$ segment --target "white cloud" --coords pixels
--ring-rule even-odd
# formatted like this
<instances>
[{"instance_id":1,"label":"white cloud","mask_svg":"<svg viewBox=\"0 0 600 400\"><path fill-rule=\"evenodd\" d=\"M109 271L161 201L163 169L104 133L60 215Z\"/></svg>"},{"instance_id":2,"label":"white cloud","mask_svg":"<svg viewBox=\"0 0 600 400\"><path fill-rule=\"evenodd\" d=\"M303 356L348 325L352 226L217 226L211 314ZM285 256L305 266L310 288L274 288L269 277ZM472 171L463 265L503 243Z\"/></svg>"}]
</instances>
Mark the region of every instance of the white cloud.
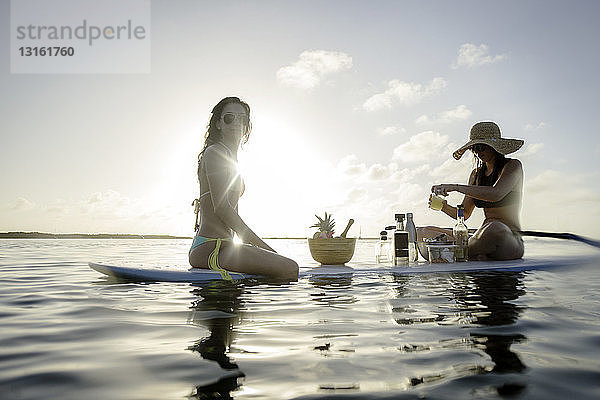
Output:
<instances>
[{"instance_id":1,"label":"white cloud","mask_svg":"<svg viewBox=\"0 0 600 400\"><path fill-rule=\"evenodd\" d=\"M96 192L89 196L87 203L93 206L91 207L97 207L100 203L103 207L112 208L129 205L132 201L127 197L122 196L119 192L112 190L108 190L104 192Z\"/></svg>"},{"instance_id":2,"label":"white cloud","mask_svg":"<svg viewBox=\"0 0 600 400\"><path fill-rule=\"evenodd\" d=\"M400 145L394 149L393 156L393 160L405 163L409 163L425 161L429 160L438 156L448 143L449 139L447 135L441 135L440 133L432 131L426 131L411 137L408 142Z\"/></svg>"},{"instance_id":3,"label":"white cloud","mask_svg":"<svg viewBox=\"0 0 600 400\"><path fill-rule=\"evenodd\" d=\"M84 197L67 199L45 199L42 203L20 198L1 211L2 215L0 226L0 230L28 230L54 232L75 232L144 233L165 233L179 229L181 216L191 214L189 203L183 200L180 204L151 204L148 200L131 198L125 196L114 190L109 190L90 194ZM187 223L181 233L189 232L191 226ZM115 221L121 222L118 226Z\"/></svg>"},{"instance_id":4,"label":"white cloud","mask_svg":"<svg viewBox=\"0 0 600 400\"><path fill-rule=\"evenodd\" d=\"M18 197L16 200L9 208L14 211L22 211L29 210L35 207L35 203L34 203L27 199L22 197Z\"/></svg>"},{"instance_id":5,"label":"white cloud","mask_svg":"<svg viewBox=\"0 0 600 400\"><path fill-rule=\"evenodd\" d=\"M432 117L426 115L422 115L415 120L416 125L447 124L457 121L465 120L471 117L472 113L465 105L460 105L455 108L445 111Z\"/></svg>"},{"instance_id":6,"label":"white cloud","mask_svg":"<svg viewBox=\"0 0 600 400\"><path fill-rule=\"evenodd\" d=\"M489 55L489 49L487 45L483 44L477 46L470 43L466 43L461 45L458 51L458 57L456 63L452 65L452 68L456 69L460 67L464 67L471 68L494 63L507 58L507 54Z\"/></svg>"},{"instance_id":7,"label":"white cloud","mask_svg":"<svg viewBox=\"0 0 600 400\"><path fill-rule=\"evenodd\" d=\"M423 165L416 168L404 168L400 171L397 164L393 162L386 164L377 164L367 165L353 155L351 159L354 165L365 166L360 174L350 175L340 175L337 182L338 186L349 188L345 197L339 202L327 208L336 214L336 218L344 214L349 218L354 218L358 223L354 233L355 236L362 226L364 235L366 227L368 232L376 232L393 222L393 214L401 211L408 212L426 208L429 182L423 183L421 177L429 169L429 165Z\"/></svg>"},{"instance_id":8,"label":"white cloud","mask_svg":"<svg viewBox=\"0 0 600 400\"><path fill-rule=\"evenodd\" d=\"M311 89L319 85L324 76L340 71L352 68L352 57L345 53L339 52L320 50L308 50L301 53L298 60L292 64L279 69L276 74L278 82L283 85L295 87L303 89Z\"/></svg>"},{"instance_id":9,"label":"white cloud","mask_svg":"<svg viewBox=\"0 0 600 400\"><path fill-rule=\"evenodd\" d=\"M600 202L600 192L597 187L586 185L586 183L598 181L598 174L576 174L553 170L547 170L530 179L526 179L524 186L523 208L521 214L523 218L523 228L531 230L572 231L579 234L596 235L598 231L596 222L600 217L600 212L597 206ZM580 212L583 208L586 212Z\"/></svg>"},{"instance_id":10,"label":"white cloud","mask_svg":"<svg viewBox=\"0 0 600 400\"><path fill-rule=\"evenodd\" d=\"M363 173L366 171L366 167L365 163L360 163L356 155L355 154L351 154L339 160L337 167L340 172L347 175L355 175Z\"/></svg>"},{"instance_id":11,"label":"white cloud","mask_svg":"<svg viewBox=\"0 0 600 400\"><path fill-rule=\"evenodd\" d=\"M408 168L404 168L393 173L390 178L394 184L407 184L415 181L422 181L423 176L428 172L431 168L429 164L424 164L417 167Z\"/></svg>"},{"instance_id":12,"label":"white cloud","mask_svg":"<svg viewBox=\"0 0 600 400\"><path fill-rule=\"evenodd\" d=\"M563 173L553 170L546 170L535 177L531 179L526 180L525 184L525 188L528 194L542 193L553 192L555 185L551 184L560 182L563 183L569 181L573 181L576 183L574 175L569 177Z\"/></svg>"},{"instance_id":13,"label":"white cloud","mask_svg":"<svg viewBox=\"0 0 600 400\"><path fill-rule=\"evenodd\" d=\"M323 208L334 213L337 219L354 218L357 222L352 235L357 235L361 225L363 234L373 234L393 222L393 215L397 212L414 212L417 225L430 225L447 226L452 222L446 215L426 208L431 185L441 183L466 183L469 175L474 166L472 157L464 156L458 162L452 158L451 153L458 145L448 142L448 138L435 132L422 132L403 145L403 149L419 155L421 162L415 165L402 166L396 159L383 160L379 163L370 164L361 159L360 155L352 154L339 161L338 166L345 166L353 174L338 174L333 185L341 196L333 202L323 203ZM525 181L523 208L521 214L522 229L558 231L572 231L576 233L590 235L597 231L596 225L588 222L600 219L600 213L595 205L600 203L600 192L597 188L584 185L598 180L598 173L593 173L574 175L566 172L550 170ZM483 212L478 208L468 222L468 227L477 228L483 219ZM452 193L447 199L453 206L462 200L462 194ZM534 144L529 152L539 151L541 146ZM590 210L584 214L580 213L581 206ZM426 160L426 148L432 148Z\"/></svg>"},{"instance_id":14,"label":"white cloud","mask_svg":"<svg viewBox=\"0 0 600 400\"><path fill-rule=\"evenodd\" d=\"M368 192L365 188L361 187L353 187L348 193L346 196L345 202L357 202L363 200L367 197L368 193Z\"/></svg>"},{"instance_id":15,"label":"white cloud","mask_svg":"<svg viewBox=\"0 0 600 400\"><path fill-rule=\"evenodd\" d=\"M442 77L436 77L426 85L410 82L406 82L395 79L388 82L388 89L381 93L376 94L367 99L363 104L363 108L368 111L374 111L382 109L388 109L397 103L404 105L412 105L421 102L423 99L437 94L447 86L447 82Z\"/></svg>"},{"instance_id":16,"label":"white cloud","mask_svg":"<svg viewBox=\"0 0 600 400\"><path fill-rule=\"evenodd\" d=\"M53 201L43 206L43 208L47 213L52 214L56 216L60 216L65 217L76 209L71 205L70 205L63 199L58 198Z\"/></svg>"},{"instance_id":17,"label":"white cloud","mask_svg":"<svg viewBox=\"0 0 600 400\"><path fill-rule=\"evenodd\" d=\"M473 160L464 154L461 159L457 161L452 157L448 157L444 162L433 169L429 173L429 175L439 181L449 182L462 182L466 183L470 173L474 166Z\"/></svg>"},{"instance_id":18,"label":"white cloud","mask_svg":"<svg viewBox=\"0 0 600 400\"><path fill-rule=\"evenodd\" d=\"M532 143L521 149L516 153L519 157L528 157L533 155L537 153L544 147L544 143Z\"/></svg>"},{"instance_id":19,"label":"white cloud","mask_svg":"<svg viewBox=\"0 0 600 400\"><path fill-rule=\"evenodd\" d=\"M387 166L380 164L374 164L369 167L367 175L369 179L374 180L380 180L385 179L392 175L397 169L397 164L392 163Z\"/></svg>"},{"instance_id":20,"label":"white cloud","mask_svg":"<svg viewBox=\"0 0 600 400\"><path fill-rule=\"evenodd\" d=\"M524 126L525 131L534 131L546 128L550 125L544 122L540 122L538 123L529 123Z\"/></svg>"},{"instance_id":21,"label":"white cloud","mask_svg":"<svg viewBox=\"0 0 600 400\"><path fill-rule=\"evenodd\" d=\"M390 136L407 133L405 128L404 128L393 126L388 126L390 127L386 127L379 132L383 136Z\"/></svg>"},{"instance_id":22,"label":"white cloud","mask_svg":"<svg viewBox=\"0 0 600 400\"><path fill-rule=\"evenodd\" d=\"M108 190L103 192L96 192L92 194L85 200L78 202L77 207L82 214L93 214L95 219L133 218L139 218L144 212L146 208L140 200L133 200L114 190Z\"/></svg>"},{"instance_id":23,"label":"white cloud","mask_svg":"<svg viewBox=\"0 0 600 400\"><path fill-rule=\"evenodd\" d=\"M597 181L597 176L591 176L588 174L573 174L552 170L548 170L541 173L535 177L525 182L525 189L527 194L534 196L539 196L541 202L553 204L557 206L564 206L581 207L581 202L600 203L600 193L597 187L592 187L585 185L586 182ZM560 182L560 185L555 184Z\"/></svg>"}]
</instances>

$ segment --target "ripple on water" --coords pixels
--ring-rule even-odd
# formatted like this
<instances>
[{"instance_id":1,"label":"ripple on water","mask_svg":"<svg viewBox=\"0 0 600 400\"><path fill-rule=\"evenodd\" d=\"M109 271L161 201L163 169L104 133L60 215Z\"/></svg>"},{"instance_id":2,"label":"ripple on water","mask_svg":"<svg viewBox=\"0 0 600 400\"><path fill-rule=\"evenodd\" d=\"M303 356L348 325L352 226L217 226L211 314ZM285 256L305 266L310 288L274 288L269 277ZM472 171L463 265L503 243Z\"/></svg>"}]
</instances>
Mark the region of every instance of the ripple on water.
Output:
<instances>
[{"instance_id":1,"label":"ripple on water","mask_svg":"<svg viewBox=\"0 0 600 400\"><path fill-rule=\"evenodd\" d=\"M409 276L355 274L347 277L305 277L294 283L278 285L257 281L229 284L135 283L106 279L88 268L86 262L104 259L111 263L141 266L185 265L188 241L103 240L79 241L50 241L6 242L0 262L0 392L2 398L121 399L196 398L319 398L328 397L365 399L429 398L444 399L471 398L597 398L599 377L598 300L600 277L597 266L569 270L568 280L560 270L480 274L440 274ZM287 241L283 247L302 260L308 259L305 241ZM526 243L541 254L564 249L560 245L538 241ZM361 260L370 259L374 242L358 241L356 255Z\"/></svg>"}]
</instances>

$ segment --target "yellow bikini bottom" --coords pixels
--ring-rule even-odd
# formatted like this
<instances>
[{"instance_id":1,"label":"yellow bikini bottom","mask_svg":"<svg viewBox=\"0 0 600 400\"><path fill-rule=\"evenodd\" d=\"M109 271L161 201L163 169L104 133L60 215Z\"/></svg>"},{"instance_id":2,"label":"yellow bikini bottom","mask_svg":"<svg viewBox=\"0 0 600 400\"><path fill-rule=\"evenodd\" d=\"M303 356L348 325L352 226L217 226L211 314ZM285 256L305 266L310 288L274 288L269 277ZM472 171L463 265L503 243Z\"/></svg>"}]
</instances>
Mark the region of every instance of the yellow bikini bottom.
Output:
<instances>
[{"instance_id":1,"label":"yellow bikini bottom","mask_svg":"<svg viewBox=\"0 0 600 400\"><path fill-rule=\"evenodd\" d=\"M223 280L232 281L230 274L223 268L219 264L218 257L220 248L222 241L232 241L228 238L209 238L197 235L195 236L191 247L190 252L197 247L208 242L216 241L214 250L210 254L208 258L208 265L209 269L213 270L219 273Z\"/></svg>"}]
</instances>

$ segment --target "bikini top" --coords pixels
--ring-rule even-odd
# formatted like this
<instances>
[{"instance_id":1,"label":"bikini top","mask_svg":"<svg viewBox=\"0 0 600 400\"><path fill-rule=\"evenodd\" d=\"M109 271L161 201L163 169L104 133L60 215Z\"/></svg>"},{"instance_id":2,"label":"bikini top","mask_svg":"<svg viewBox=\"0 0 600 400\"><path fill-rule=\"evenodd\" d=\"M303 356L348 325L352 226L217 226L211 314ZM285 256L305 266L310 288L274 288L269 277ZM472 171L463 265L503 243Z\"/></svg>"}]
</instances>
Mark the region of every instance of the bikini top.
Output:
<instances>
[{"instance_id":1,"label":"bikini top","mask_svg":"<svg viewBox=\"0 0 600 400\"><path fill-rule=\"evenodd\" d=\"M504 167L511 159L505 157L500 164L495 168L489 176L486 176L485 171L485 166L483 166L476 172L475 184L479 186L493 186L496 182L500 174ZM510 192L497 202L493 202L485 201L473 198L474 205L479 208L496 208L510 205L518 203L521 201L521 192L514 190Z\"/></svg>"},{"instance_id":2,"label":"bikini top","mask_svg":"<svg viewBox=\"0 0 600 400\"><path fill-rule=\"evenodd\" d=\"M245 189L244 181L238 173L237 169L233 171L229 171L230 180L239 180L240 190L240 196L242 195ZM215 144L219 144L226 150L228 158L232 160L232 163L234 163L233 153L223 142L218 142ZM207 192L201 193L198 199L200 199L206 195L210 194L209 190L205 191ZM201 163L199 163L198 168L198 178L200 181L200 175ZM233 183L228 186L233 187L234 185Z\"/></svg>"}]
</instances>

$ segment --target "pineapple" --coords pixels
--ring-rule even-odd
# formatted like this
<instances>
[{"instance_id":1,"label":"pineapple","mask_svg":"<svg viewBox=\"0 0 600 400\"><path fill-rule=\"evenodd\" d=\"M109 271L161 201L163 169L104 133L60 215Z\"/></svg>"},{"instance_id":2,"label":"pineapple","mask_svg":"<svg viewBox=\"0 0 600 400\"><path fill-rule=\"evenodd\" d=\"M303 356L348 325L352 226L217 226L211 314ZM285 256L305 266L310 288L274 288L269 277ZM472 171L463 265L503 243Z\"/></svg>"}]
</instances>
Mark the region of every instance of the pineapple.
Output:
<instances>
[{"instance_id":1,"label":"pineapple","mask_svg":"<svg viewBox=\"0 0 600 400\"><path fill-rule=\"evenodd\" d=\"M335 222L333 219L331 214L328 215L326 211L324 216L326 217L322 218L316 215L315 216L319 221L309 228L317 228L318 230L313 236L314 239L321 238L333 238Z\"/></svg>"}]
</instances>

